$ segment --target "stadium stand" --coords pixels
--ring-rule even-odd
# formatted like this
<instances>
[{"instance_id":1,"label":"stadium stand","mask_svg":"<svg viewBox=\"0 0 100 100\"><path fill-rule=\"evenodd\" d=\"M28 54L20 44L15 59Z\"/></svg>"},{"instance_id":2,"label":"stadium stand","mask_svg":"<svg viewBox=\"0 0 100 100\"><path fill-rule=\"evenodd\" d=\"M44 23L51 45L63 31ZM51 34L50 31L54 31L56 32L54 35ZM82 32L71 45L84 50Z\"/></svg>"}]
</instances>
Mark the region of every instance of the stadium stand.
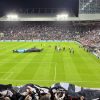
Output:
<instances>
[{"instance_id":1,"label":"stadium stand","mask_svg":"<svg viewBox=\"0 0 100 100\"><path fill-rule=\"evenodd\" d=\"M81 42L87 39L91 45L92 44L99 43L100 39L100 28L99 30L100 24L96 24L96 22L89 23L89 22L84 23L80 23L80 24L76 22L73 23L73 22L43 22L16 22L18 23L10 22L0 22L0 40L69 40L79 38L77 39L81 41Z\"/></svg>"},{"instance_id":2,"label":"stadium stand","mask_svg":"<svg viewBox=\"0 0 100 100\"><path fill-rule=\"evenodd\" d=\"M91 47L98 50L96 50L96 51L100 50L100 23L94 22L89 22L85 21L87 22L79 22L81 23L75 22L33 22L35 23L31 22L0 22L0 40L75 40L81 43L83 46L91 49Z\"/></svg>"}]
</instances>

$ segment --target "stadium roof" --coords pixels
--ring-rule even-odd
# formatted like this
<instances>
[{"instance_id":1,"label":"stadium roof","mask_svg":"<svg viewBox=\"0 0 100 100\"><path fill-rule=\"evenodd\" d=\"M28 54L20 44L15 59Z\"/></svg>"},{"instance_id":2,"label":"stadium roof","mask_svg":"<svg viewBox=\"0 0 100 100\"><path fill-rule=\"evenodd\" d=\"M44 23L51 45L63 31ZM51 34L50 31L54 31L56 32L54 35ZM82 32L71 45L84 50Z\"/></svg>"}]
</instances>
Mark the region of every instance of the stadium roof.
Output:
<instances>
[{"instance_id":1,"label":"stadium roof","mask_svg":"<svg viewBox=\"0 0 100 100\"><path fill-rule=\"evenodd\" d=\"M58 9L63 8L67 9L68 12L73 13L75 13L73 14L77 16L78 14L78 12L79 0L23 0L25 1L17 0L0 0L0 16L5 15L5 13L12 11L21 12L27 12L25 13L29 12L32 13L30 12L34 12L34 9L36 13L37 11L41 12L45 12L42 10L45 9L45 11L49 11L47 9L51 10L52 12L52 8L54 12L54 9Z\"/></svg>"},{"instance_id":2,"label":"stadium roof","mask_svg":"<svg viewBox=\"0 0 100 100\"><path fill-rule=\"evenodd\" d=\"M68 16L67 18L63 17L65 18L62 17L58 19L60 20L58 20L56 15L52 15L48 14L50 15L46 14L40 14L42 15L38 14L40 15L32 14L27 15L29 14L20 14L19 13L18 18L14 18L10 17L12 18L7 18L7 16L6 15L2 17L0 17L0 21L87 21L87 20L91 21L95 20L93 21L100 21L100 14L80 14L79 17L70 17Z\"/></svg>"}]
</instances>

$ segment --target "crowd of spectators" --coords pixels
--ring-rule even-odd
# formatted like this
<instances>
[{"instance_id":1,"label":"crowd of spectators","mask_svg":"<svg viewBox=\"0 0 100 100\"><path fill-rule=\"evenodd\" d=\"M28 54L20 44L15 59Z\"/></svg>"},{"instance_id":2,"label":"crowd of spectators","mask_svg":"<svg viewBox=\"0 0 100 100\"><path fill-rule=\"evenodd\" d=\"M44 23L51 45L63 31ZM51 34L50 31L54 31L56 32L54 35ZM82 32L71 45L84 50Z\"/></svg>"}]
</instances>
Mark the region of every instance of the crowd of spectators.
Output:
<instances>
[{"instance_id":1,"label":"crowd of spectators","mask_svg":"<svg viewBox=\"0 0 100 100\"><path fill-rule=\"evenodd\" d=\"M2 25L1 23L0 32L0 33L4 33L4 36L1 37L2 40L63 40L72 38L73 37L69 35L71 35L70 32L72 32L72 26L69 26L65 24L64 25L61 23L57 24L55 21L55 23L51 22L13 22L9 23L5 22ZM74 30L73 31L74 33Z\"/></svg>"},{"instance_id":2,"label":"crowd of spectators","mask_svg":"<svg viewBox=\"0 0 100 100\"><path fill-rule=\"evenodd\" d=\"M93 31L89 31L83 34L86 34L81 38L79 38L79 40L83 45L94 46L99 46L100 48L100 30L91 30Z\"/></svg>"},{"instance_id":3,"label":"crowd of spectators","mask_svg":"<svg viewBox=\"0 0 100 100\"><path fill-rule=\"evenodd\" d=\"M77 86L73 84L65 83L56 83L49 87L42 87L38 85L31 84L27 84L22 86L12 86L11 84L7 85L4 85L0 84L0 100L95 100L93 99L98 100L100 100L100 88L92 89L94 88L85 88Z\"/></svg>"},{"instance_id":4,"label":"crowd of spectators","mask_svg":"<svg viewBox=\"0 0 100 100\"><path fill-rule=\"evenodd\" d=\"M0 22L0 40L76 40L80 42L84 45L87 45L91 46L96 45L100 46L100 23L92 22L92 25L90 22L86 22L85 24L82 22Z\"/></svg>"}]
</instances>

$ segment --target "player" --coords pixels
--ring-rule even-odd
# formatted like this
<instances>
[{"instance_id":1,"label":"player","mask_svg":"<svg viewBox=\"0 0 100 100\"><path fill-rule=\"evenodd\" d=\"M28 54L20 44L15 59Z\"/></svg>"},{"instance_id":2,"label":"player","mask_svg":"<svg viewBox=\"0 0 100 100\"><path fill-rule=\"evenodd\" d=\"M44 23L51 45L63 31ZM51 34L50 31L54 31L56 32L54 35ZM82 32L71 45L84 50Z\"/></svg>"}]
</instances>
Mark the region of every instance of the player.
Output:
<instances>
[{"instance_id":1,"label":"player","mask_svg":"<svg viewBox=\"0 0 100 100\"><path fill-rule=\"evenodd\" d=\"M41 46L42 48L42 43Z\"/></svg>"},{"instance_id":2,"label":"player","mask_svg":"<svg viewBox=\"0 0 100 100\"><path fill-rule=\"evenodd\" d=\"M59 47L57 47L57 51L60 51L62 49Z\"/></svg>"},{"instance_id":3,"label":"player","mask_svg":"<svg viewBox=\"0 0 100 100\"><path fill-rule=\"evenodd\" d=\"M65 47L63 47L63 51L65 51Z\"/></svg>"},{"instance_id":4,"label":"player","mask_svg":"<svg viewBox=\"0 0 100 100\"><path fill-rule=\"evenodd\" d=\"M69 48L69 53L71 53L71 48Z\"/></svg>"},{"instance_id":5,"label":"player","mask_svg":"<svg viewBox=\"0 0 100 100\"><path fill-rule=\"evenodd\" d=\"M57 46L55 46L55 50L57 50Z\"/></svg>"}]
</instances>

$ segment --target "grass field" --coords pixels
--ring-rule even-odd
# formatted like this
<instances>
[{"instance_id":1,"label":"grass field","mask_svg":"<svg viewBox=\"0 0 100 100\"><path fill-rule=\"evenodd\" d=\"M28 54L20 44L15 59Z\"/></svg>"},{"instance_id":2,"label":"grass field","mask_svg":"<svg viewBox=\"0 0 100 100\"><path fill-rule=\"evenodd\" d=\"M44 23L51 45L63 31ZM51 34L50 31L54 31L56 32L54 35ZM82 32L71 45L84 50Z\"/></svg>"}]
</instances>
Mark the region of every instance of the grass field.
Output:
<instances>
[{"instance_id":1,"label":"grass field","mask_svg":"<svg viewBox=\"0 0 100 100\"><path fill-rule=\"evenodd\" d=\"M80 86L89 87L100 87L100 59L96 59L98 58L92 54L85 51L84 50L83 48L79 48L79 44L72 42L0 42L0 83L2 84L6 84L10 83L14 85L22 85L27 83L31 83L38 84L44 86L49 86L57 82L66 82L73 83ZM31 48L35 46L39 48L41 48L41 44L44 49L42 52L32 53L13 53L12 50L15 49L27 48ZM66 50L65 51L61 51L59 52L54 50L55 45L57 45L61 47L65 46L66 48ZM68 47L72 48L70 47L74 48L75 52L74 54L71 54L70 55ZM51 45L51 47L48 46Z\"/></svg>"}]
</instances>

